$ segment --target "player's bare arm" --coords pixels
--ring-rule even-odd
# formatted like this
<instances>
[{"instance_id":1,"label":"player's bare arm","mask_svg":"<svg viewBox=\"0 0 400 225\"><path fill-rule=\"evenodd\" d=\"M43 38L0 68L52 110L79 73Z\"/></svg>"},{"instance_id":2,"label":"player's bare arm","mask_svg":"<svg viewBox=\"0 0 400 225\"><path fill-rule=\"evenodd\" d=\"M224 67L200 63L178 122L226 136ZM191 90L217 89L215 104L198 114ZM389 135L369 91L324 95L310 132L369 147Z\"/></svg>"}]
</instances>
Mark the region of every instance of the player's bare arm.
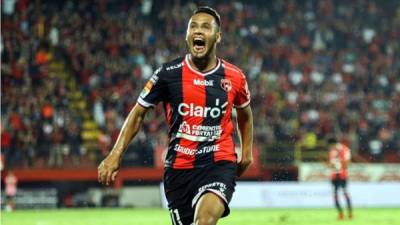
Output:
<instances>
[{"instance_id":1,"label":"player's bare arm","mask_svg":"<svg viewBox=\"0 0 400 225\"><path fill-rule=\"evenodd\" d=\"M335 169L335 165L333 161L328 157L328 159L329 160L325 161L325 165L329 168L331 169Z\"/></svg>"},{"instance_id":2,"label":"player's bare arm","mask_svg":"<svg viewBox=\"0 0 400 225\"><path fill-rule=\"evenodd\" d=\"M345 159L344 161L343 159L342 166L344 169L348 169L348 167L351 162L351 160L349 159Z\"/></svg>"},{"instance_id":3,"label":"player's bare arm","mask_svg":"<svg viewBox=\"0 0 400 225\"><path fill-rule=\"evenodd\" d=\"M116 142L113 148L109 154L100 164L98 168L98 181L103 184L108 185L114 181L117 174L119 170L120 164L123 154L126 150L129 144L138 132L142 124L145 115L148 109L138 104L136 104L131 111L125 121L121 129L120 133Z\"/></svg>"},{"instance_id":4,"label":"player's bare arm","mask_svg":"<svg viewBox=\"0 0 400 225\"><path fill-rule=\"evenodd\" d=\"M241 109L236 109L237 111L237 119L240 139L241 145L242 155L241 160L239 163L238 172L238 176L241 176L246 170L252 162L253 160L252 152L253 134L253 120L252 111L250 105L246 107Z\"/></svg>"}]
</instances>

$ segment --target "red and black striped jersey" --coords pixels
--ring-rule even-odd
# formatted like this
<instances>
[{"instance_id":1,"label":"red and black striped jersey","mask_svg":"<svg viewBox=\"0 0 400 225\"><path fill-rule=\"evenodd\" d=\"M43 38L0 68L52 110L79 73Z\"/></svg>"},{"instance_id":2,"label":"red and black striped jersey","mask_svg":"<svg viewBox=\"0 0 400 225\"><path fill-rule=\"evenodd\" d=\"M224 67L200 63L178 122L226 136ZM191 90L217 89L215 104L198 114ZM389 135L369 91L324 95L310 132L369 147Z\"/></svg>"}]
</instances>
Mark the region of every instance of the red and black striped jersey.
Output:
<instances>
[{"instance_id":1,"label":"red and black striped jersey","mask_svg":"<svg viewBox=\"0 0 400 225\"><path fill-rule=\"evenodd\" d=\"M164 64L161 68L157 69L145 86L140 95L137 102L144 107L151 107L162 101L163 103L169 129L169 143L165 166L180 169L195 168L204 166L222 160L236 162L236 156L234 148L234 126L231 115L233 107L244 108L250 104L250 94L245 76L237 67L219 58L216 67L210 71L205 73L200 72L191 67L186 56Z\"/></svg>"},{"instance_id":2,"label":"red and black striped jersey","mask_svg":"<svg viewBox=\"0 0 400 225\"><path fill-rule=\"evenodd\" d=\"M351 160L351 152L349 148L343 144L339 143L337 143L329 149L329 161L334 167L331 174L332 179L336 178L337 174L342 179L347 179L348 175L348 171L347 167L344 166L345 163Z\"/></svg>"}]
</instances>

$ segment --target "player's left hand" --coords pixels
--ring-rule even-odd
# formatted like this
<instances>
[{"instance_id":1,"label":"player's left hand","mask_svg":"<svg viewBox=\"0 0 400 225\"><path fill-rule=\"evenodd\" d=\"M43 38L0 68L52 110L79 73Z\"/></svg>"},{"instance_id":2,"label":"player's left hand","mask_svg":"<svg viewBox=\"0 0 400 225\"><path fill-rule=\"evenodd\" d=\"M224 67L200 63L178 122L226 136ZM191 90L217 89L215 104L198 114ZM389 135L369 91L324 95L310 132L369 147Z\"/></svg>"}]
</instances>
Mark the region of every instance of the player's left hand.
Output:
<instances>
[{"instance_id":1,"label":"player's left hand","mask_svg":"<svg viewBox=\"0 0 400 225\"><path fill-rule=\"evenodd\" d=\"M117 155L110 154L102 161L98 167L98 181L104 185L109 185L113 182L114 182L119 170L120 164L120 159Z\"/></svg>"},{"instance_id":2,"label":"player's left hand","mask_svg":"<svg viewBox=\"0 0 400 225\"><path fill-rule=\"evenodd\" d=\"M238 167L237 174L239 178L247 169L253 161L252 157L242 157L241 161L238 163Z\"/></svg>"}]
</instances>

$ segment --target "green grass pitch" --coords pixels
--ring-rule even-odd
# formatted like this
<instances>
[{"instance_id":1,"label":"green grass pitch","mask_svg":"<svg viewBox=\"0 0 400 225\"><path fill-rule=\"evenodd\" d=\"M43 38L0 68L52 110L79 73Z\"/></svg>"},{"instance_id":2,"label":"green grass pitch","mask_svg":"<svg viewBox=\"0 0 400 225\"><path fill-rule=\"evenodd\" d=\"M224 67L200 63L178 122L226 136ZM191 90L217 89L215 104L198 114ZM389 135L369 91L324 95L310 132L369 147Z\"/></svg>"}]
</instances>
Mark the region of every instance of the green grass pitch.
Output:
<instances>
[{"instance_id":1,"label":"green grass pitch","mask_svg":"<svg viewBox=\"0 0 400 225\"><path fill-rule=\"evenodd\" d=\"M166 225L171 224L169 215L167 209L60 209L56 210L19 210L12 212L1 212L1 225L99 225ZM336 213L334 209L232 209L231 215L219 221L218 225L335 225L400 225L400 208L393 209L385 208L378 209L354 209L354 220L336 221Z\"/></svg>"}]
</instances>

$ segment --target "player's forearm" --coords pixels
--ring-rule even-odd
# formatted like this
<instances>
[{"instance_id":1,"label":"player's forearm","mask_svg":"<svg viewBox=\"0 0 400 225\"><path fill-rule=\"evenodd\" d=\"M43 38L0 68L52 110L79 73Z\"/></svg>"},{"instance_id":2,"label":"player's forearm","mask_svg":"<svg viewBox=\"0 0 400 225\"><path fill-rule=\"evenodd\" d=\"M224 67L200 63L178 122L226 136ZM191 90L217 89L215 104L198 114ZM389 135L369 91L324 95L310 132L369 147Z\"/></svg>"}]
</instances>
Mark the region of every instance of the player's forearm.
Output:
<instances>
[{"instance_id":1,"label":"player's forearm","mask_svg":"<svg viewBox=\"0 0 400 225\"><path fill-rule=\"evenodd\" d=\"M139 128L140 130L145 115L146 109L138 105L137 104L131 111L125 121L122 127L116 142L110 154L118 156L118 157L122 157L123 154L126 150L129 144L139 131Z\"/></svg>"},{"instance_id":2,"label":"player's forearm","mask_svg":"<svg viewBox=\"0 0 400 225\"><path fill-rule=\"evenodd\" d=\"M240 134L241 140L242 154L242 158L252 158L252 154L253 136L253 119L251 109L250 107L249 107L242 112L240 111L238 114L238 126Z\"/></svg>"},{"instance_id":3,"label":"player's forearm","mask_svg":"<svg viewBox=\"0 0 400 225\"><path fill-rule=\"evenodd\" d=\"M250 107L246 107L248 108L242 110L238 110L238 126L240 135L242 154L242 158L239 167L239 176L243 173L252 162L253 160L252 152L253 144L253 121L252 112Z\"/></svg>"}]
</instances>

